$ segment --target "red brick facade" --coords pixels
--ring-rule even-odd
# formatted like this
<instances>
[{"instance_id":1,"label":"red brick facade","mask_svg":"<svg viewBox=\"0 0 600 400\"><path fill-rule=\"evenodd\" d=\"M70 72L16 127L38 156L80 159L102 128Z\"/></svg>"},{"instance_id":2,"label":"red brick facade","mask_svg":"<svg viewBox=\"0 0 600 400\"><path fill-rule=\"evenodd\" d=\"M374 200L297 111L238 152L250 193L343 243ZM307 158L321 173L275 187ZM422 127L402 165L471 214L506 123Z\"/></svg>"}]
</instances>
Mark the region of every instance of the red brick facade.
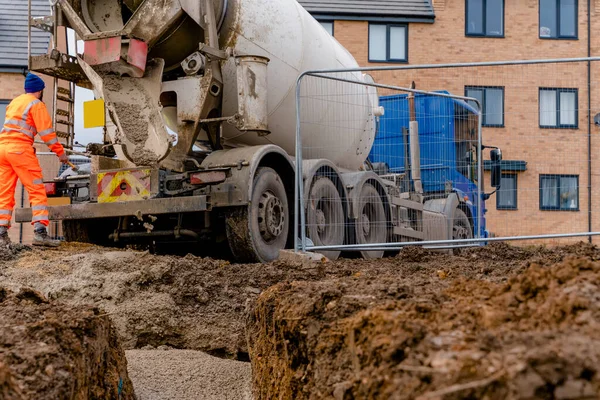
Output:
<instances>
[{"instance_id":1,"label":"red brick facade","mask_svg":"<svg viewBox=\"0 0 600 400\"><path fill-rule=\"evenodd\" d=\"M591 104L588 103L587 63L521 66L476 67L457 69L407 70L372 73L378 82L404 87L415 81L420 90L447 90L454 94L464 95L466 86L504 86L504 128L483 128L483 143L502 147L504 160L523 160L527 162L527 171L518 172L518 210L497 210L495 196L486 203L489 229L499 236L570 232L587 232L590 216L593 231L600 231L600 176L597 172L600 158L600 127L591 124L591 155L592 180L588 183L588 109L592 117L600 111L600 62L591 65ZM505 0L504 38L469 37L465 35L465 0L434 0L435 20L434 24L408 23L408 65L484 62L509 60L587 57L587 2L578 1L578 40L539 39L539 0ZM543 129L539 127L539 88L576 88L578 92L578 129ZM540 211L540 174L570 174L579 176L579 211ZM334 37L351 52L361 66L394 66L390 63L373 64L368 62L369 43L368 39L369 21L334 20ZM592 25L591 55L600 55L600 0L592 1L591 17ZM592 200L591 215L588 211L588 189L591 185Z\"/></svg>"}]
</instances>

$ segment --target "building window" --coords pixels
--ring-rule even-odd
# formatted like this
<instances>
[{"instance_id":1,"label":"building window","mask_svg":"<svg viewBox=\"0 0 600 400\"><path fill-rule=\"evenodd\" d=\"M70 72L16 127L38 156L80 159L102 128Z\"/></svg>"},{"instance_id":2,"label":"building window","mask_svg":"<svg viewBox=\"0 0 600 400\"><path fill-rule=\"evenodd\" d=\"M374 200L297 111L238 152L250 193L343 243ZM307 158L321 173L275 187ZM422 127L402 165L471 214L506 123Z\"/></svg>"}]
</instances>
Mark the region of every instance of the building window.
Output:
<instances>
[{"instance_id":1,"label":"building window","mask_svg":"<svg viewBox=\"0 0 600 400\"><path fill-rule=\"evenodd\" d=\"M465 96L475 98L482 104L482 125L486 127L504 127L504 87L489 87L467 86L465 89ZM477 104L471 101L470 104L476 108L477 108Z\"/></svg>"},{"instance_id":2,"label":"building window","mask_svg":"<svg viewBox=\"0 0 600 400\"><path fill-rule=\"evenodd\" d=\"M578 89L573 89L539 88L539 123L541 128L578 128Z\"/></svg>"},{"instance_id":3,"label":"building window","mask_svg":"<svg viewBox=\"0 0 600 400\"><path fill-rule=\"evenodd\" d=\"M468 36L495 37L504 37L504 0L467 0L465 8L466 16L465 20L466 24L464 33Z\"/></svg>"},{"instance_id":4,"label":"building window","mask_svg":"<svg viewBox=\"0 0 600 400\"><path fill-rule=\"evenodd\" d=\"M322 25L329 34L333 36L334 34L334 22L332 21L319 20L318 22Z\"/></svg>"},{"instance_id":5,"label":"building window","mask_svg":"<svg viewBox=\"0 0 600 400\"><path fill-rule=\"evenodd\" d=\"M579 194L578 175L540 175L540 210L546 210L569 211L579 211Z\"/></svg>"},{"instance_id":6,"label":"building window","mask_svg":"<svg viewBox=\"0 0 600 400\"><path fill-rule=\"evenodd\" d=\"M540 0L539 5L539 28L540 30L539 37L546 39L577 39L578 35L577 26L578 0Z\"/></svg>"},{"instance_id":7,"label":"building window","mask_svg":"<svg viewBox=\"0 0 600 400\"><path fill-rule=\"evenodd\" d=\"M369 61L374 62L408 62L408 29L407 25L389 24L369 24Z\"/></svg>"},{"instance_id":8,"label":"building window","mask_svg":"<svg viewBox=\"0 0 600 400\"><path fill-rule=\"evenodd\" d=\"M501 174L501 186L496 195L496 208L499 210L517 210L517 174Z\"/></svg>"},{"instance_id":9,"label":"building window","mask_svg":"<svg viewBox=\"0 0 600 400\"><path fill-rule=\"evenodd\" d=\"M6 109L10 101L8 100L4 100L0 99L0 126L2 126L4 123L6 116Z\"/></svg>"}]
</instances>

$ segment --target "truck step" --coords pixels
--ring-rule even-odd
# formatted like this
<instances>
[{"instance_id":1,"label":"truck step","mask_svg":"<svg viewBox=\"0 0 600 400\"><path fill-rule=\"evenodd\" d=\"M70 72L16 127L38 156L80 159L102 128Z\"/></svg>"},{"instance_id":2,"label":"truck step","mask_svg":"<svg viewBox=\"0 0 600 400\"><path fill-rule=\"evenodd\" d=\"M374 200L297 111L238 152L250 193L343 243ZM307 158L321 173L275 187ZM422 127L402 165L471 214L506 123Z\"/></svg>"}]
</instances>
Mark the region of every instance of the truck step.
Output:
<instances>
[{"instance_id":1,"label":"truck step","mask_svg":"<svg viewBox=\"0 0 600 400\"><path fill-rule=\"evenodd\" d=\"M71 122L67 120L62 120L58 119L57 118L56 123L59 124L70 126L74 126L73 122Z\"/></svg>"},{"instance_id":2,"label":"truck step","mask_svg":"<svg viewBox=\"0 0 600 400\"><path fill-rule=\"evenodd\" d=\"M57 96L57 100L58 100L70 103L74 103L74 101L70 98L62 96Z\"/></svg>"},{"instance_id":3,"label":"truck step","mask_svg":"<svg viewBox=\"0 0 600 400\"><path fill-rule=\"evenodd\" d=\"M58 115L68 117L70 116L70 113L66 110L61 109L57 109L56 111L56 115Z\"/></svg>"},{"instance_id":4,"label":"truck step","mask_svg":"<svg viewBox=\"0 0 600 400\"><path fill-rule=\"evenodd\" d=\"M60 138L62 138L66 139L71 137L71 134L66 132L58 131L56 131L56 135Z\"/></svg>"},{"instance_id":5,"label":"truck step","mask_svg":"<svg viewBox=\"0 0 600 400\"><path fill-rule=\"evenodd\" d=\"M57 88L57 92L61 94L66 95L69 97L71 97L71 90L69 88L59 87Z\"/></svg>"}]
</instances>

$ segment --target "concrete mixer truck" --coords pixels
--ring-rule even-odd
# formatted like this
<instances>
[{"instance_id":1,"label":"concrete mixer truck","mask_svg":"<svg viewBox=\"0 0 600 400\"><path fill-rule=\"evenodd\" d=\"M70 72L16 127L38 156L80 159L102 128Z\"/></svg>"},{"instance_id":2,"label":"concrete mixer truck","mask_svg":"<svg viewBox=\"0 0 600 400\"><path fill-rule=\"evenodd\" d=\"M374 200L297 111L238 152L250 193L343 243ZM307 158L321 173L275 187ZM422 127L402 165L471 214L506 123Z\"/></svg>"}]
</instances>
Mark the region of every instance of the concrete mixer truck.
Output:
<instances>
[{"instance_id":1,"label":"concrete mixer truck","mask_svg":"<svg viewBox=\"0 0 600 400\"><path fill-rule=\"evenodd\" d=\"M295 150L296 114L295 86L298 75L307 70L358 67L353 57L294 0L58 0L53 18L33 22L53 30L57 25L72 28L83 43L84 53L72 57L55 49L48 55L31 57L31 69L93 90L96 98L104 100L106 117L106 143L87 147L93 153L89 174L64 181L58 194L70 197L70 204L50 207L50 220L62 220L65 240L117 245L130 242L184 243L189 249L207 247L203 242L226 244L237 261L266 262L277 258L281 249L288 248L294 243ZM303 139L315 145L304 153L302 165L306 235L314 245L327 246L473 237L477 217L473 210L473 200L450 185L424 192L419 176L418 134L415 130L410 133L412 165L409 185L403 185L402 173L378 173L368 162L377 127L376 96L358 96L354 118L360 120L361 130L326 132L315 126L302 130ZM477 167L475 128L457 134L457 145L468 157L469 167ZM342 115L334 106L314 111L326 119ZM30 220L32 211L23 208L15 214L18 222ZM359 252L364 257L382 257L383 250ZM339 257L340 250L323 251L330 258ZM356 73L354 79L367 83L368 77ZM83 186L87 191L85 196L75 195Z\"/></svg>"}]
</instances>

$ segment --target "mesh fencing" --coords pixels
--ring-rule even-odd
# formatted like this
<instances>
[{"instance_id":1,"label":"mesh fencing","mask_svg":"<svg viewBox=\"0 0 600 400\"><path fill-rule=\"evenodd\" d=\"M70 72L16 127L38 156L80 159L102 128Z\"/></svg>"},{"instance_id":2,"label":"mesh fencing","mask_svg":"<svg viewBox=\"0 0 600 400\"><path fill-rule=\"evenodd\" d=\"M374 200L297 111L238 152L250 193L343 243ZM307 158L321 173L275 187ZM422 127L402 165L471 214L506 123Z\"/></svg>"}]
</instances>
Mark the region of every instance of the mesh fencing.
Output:
<instances>
[{"instance_id":1,"label":"mesh fencing","mask_svg":"<svg viewBox=\"0 0 600 400\"><path fill-rule=\"evenodd\" d=\"M302 77L298 89L298 138L304 183L298 191L298 203L304 206L304 216L300 214L298 247L320 249L325 244L346 246L326 250L335 251L366 243L361 250L387 248L390 243L425 242L448 239L462 239L452 245L473 243L472 237L517 239L527 243L562 243L580 240L599 232L600 180L594 164L599 152L596 135L600 129L593 119L600 111L597 74L600 65L597 59L521 62L441 66L420 66L368 70L372 80L363 75L367 71L317 72ZM491 147L502 149L500 187L496 193L491 185ZM458 199L458 216L445 210L445 219L454 221L448 229L441 216L453 192ZM331 164L323 168L317 159L331 159ZM365 184L360 180L370 174L376 175ZM411 141L411 122L418 131ZM463 219L466 215L469 225L456 222ZM410 147L417 141L418 153ZM379 87L369 86L373 80Z\"/></svg>"}]
</instances>

